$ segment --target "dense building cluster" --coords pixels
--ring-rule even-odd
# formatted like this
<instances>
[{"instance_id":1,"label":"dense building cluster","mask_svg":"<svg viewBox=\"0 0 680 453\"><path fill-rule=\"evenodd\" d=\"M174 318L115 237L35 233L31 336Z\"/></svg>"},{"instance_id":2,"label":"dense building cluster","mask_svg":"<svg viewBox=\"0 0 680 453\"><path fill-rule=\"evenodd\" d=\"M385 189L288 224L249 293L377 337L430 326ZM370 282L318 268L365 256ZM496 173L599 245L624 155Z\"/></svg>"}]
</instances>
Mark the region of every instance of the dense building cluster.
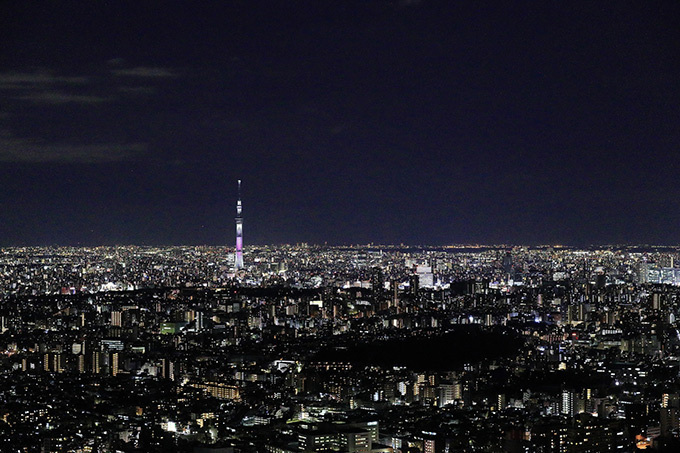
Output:
<instances>
[{"instance_id":1,"label":"dense building cluster","mask_svg":"<svg viewBox=\"0 0 680 453\"><path fill-rule=\"evenodd\" d=\"M576 249L565 247L426 247L382 246L321 247L304 245L247 248L243 268L234 270L234 255L218 247L13 248L0 250L0 451L144 452L149 451L212 452L473 452L628 452L643 449L678 451L680 435L680 334L677 321L680 306L675 249L619 247Z\"/></svg>"}]
</instances>

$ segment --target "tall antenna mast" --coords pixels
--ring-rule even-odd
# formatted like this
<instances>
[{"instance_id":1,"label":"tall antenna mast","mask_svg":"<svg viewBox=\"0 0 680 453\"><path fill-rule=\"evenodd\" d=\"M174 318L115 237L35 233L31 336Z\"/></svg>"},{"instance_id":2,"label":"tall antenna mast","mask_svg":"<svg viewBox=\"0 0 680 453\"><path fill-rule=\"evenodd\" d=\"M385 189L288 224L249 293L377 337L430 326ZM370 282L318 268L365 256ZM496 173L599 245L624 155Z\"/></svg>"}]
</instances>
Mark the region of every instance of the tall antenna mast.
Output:
<instances>
[{"instance_id":1,"label":"tall antenna mast","mask_svg":"<svg viewBox=\"0 0 680 453\"><path fill-rule=\"evenodd\" d=\"M235 265L234 263L235 270L243 269L243 256L242 252L243 244L243 227L241 193L241 180L238 180L238 197L236 209L236 244Z\"/></svg>"}]
</instances>

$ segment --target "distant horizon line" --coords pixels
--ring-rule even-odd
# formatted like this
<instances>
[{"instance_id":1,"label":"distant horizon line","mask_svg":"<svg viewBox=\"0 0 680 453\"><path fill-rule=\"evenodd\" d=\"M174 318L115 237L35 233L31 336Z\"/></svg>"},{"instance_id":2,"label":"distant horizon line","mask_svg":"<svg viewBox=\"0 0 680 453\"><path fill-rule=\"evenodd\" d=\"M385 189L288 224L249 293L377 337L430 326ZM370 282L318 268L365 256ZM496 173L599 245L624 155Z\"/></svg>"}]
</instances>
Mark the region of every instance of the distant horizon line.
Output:
<instances>
[{"instance_id":1,"label":"distant horizon line","mask_svg":"<svg viewBox=\"0 0 680 453\"><path fill-rule=\"evenodd\" d=\"M294 243L257 243L244 245L244 249L251 247L302 247L357 248L448 248L452 249L479 248L552 248L565 249L598 247L599 248L637 248L643 247L650 248L680 248L680 244L628 243L551 244L547 243L526 244L520 243L464 243L430 244L422 243L418 244L396 243L314 243L302 241ZM80 244L0 245L0 249L37 248L113 248L138 247L142 248L183 247L204 247L233 249L235 252L235 247L224 244L151 244L116 243L118 244L100 244L94 245Z\"/></svg>"}]
</instances>

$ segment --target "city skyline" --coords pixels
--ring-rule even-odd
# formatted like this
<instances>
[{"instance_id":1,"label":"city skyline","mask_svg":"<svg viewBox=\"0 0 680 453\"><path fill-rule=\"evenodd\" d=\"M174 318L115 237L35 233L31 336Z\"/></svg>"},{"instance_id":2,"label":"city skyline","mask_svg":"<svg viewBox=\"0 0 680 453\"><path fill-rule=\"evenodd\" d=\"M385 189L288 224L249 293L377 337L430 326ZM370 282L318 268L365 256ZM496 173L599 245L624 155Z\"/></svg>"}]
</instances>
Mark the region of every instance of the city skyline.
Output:
<instances>
[{"instance_id":1,"label":"city skyline","mask_svg":"<svg viewBox=\"0 0 680 453\"><path fill-rule=\"evenodd\" d=\"M516 5L432 1L351 1L341 2L175 2L161 3L117 2L101 4L68 1L55 5L33 2L4 2L0 7L0 94L5 102L0 108L1 245L232 244L233 194L233 180L248 180L248 244L452 244L479 243L588 245L618 243L677 244L680 204L675 180L678 167L679 47L673 18L680 16L678 2L593 5L587 2Z\"/></svg>"},{"instance_id":2,"label":"city skyline","mask_svg":"<svg viewBox=\"0 0 680 453\"><path fill-rule=\"evenodd\" d=\"M448 451L566 452L677 451L680 444L680 336L677 329L680 310L680 249L645 251L633 247L589 249L538 247L503 249L315 247L303 246L251 247L238 273L225 247L45 247L0 249L0 386L3 394L0 445L1 451L157 451L196 452L204 449L229 453L444 453Z\"/></svg>"}]
</instances>

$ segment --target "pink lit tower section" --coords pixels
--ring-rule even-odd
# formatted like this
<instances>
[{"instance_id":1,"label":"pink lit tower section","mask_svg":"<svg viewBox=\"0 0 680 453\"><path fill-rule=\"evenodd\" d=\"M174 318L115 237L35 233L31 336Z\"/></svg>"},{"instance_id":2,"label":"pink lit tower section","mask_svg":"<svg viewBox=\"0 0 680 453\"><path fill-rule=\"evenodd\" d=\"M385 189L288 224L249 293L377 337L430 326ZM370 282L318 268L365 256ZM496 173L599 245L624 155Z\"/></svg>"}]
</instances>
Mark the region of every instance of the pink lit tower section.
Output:
<instances>
[{"instance_id":1,"label":"pink lit tower section","mask_svg":"<svg viewBox=\"0 0 680 453\"><path fill-rule=\"evenodd\" d=\"M236 209L237 213L235 220L236 222L236 247L235 262L234 266L236 270L243 269L243 224L242 213L241 190L241 180L238 180L238 197Z\"/></svg>"}]
</instances>

